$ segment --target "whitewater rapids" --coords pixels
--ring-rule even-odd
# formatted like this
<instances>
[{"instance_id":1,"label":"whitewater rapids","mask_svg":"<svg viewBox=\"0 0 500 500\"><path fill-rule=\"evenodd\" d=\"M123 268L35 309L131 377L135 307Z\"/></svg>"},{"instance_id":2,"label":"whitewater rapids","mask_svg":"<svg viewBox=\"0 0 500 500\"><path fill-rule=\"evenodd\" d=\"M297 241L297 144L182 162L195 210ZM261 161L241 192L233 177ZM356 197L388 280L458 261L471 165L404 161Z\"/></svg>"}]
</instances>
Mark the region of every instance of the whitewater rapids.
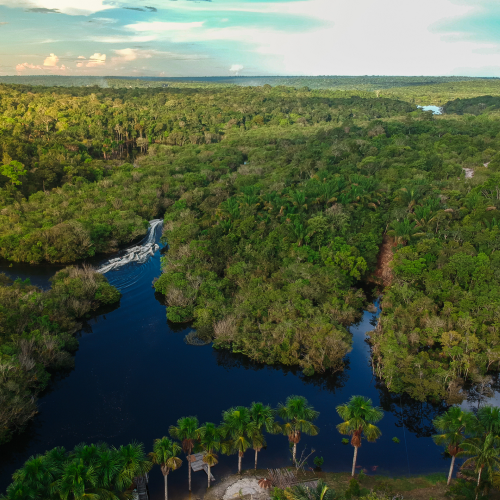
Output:
<instances>
[{"instance_id":1,"label":"whitewater rapids","mask_svg":"<svg viewBox=\"0 0 500 500\"><path fill-rule=\"evenodd\" d=\"M143 264L152 256L154 256L155 251L159 249L159 245L155 243L155 239L156 229L163 224L163 219L156 219L149 222L149 227L148 232L141 244L125 250L125 256L110 259L97 269L97 272L104 274L110 271L118 269L127 264L132 263Z\"/></svg>"}]
</instances>

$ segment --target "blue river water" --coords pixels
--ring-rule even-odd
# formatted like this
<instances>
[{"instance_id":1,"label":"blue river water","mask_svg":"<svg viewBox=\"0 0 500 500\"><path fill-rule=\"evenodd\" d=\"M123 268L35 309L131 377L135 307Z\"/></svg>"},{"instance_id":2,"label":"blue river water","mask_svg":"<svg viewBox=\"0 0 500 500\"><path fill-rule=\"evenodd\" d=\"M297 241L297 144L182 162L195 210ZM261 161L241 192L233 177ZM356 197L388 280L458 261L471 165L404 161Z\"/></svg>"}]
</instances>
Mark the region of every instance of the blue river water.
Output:
<instances>
[{"instance_id":1,"label":"blue river water","mask_svg":"<svg viewBox=\"0 0 500 500\"><path fill-rule=\"evenodd\" d=\"M446 407L443 403L430 404L388 393L372 374L367 333L374 327L378 313L365 312L361 321L351 327L353 344L342 373L307 377L298 369L252 363L245 357L214 349L211 345L200 346L186 345L184 338L191 328L167 323L164 305L151 286L152 280L160 274L160 250L146 263L139 266L129 266L108 273L107 278L124 293L119 306L90 320L79 334L80 346L76 354L75 368L68 373L58 374L39 400L39 413L25 431L10 443L0 448L0 491L5 491L12 474L30 456L61 445L69 449L82 442L107 442L116 446L136 440L144 443L150 452L154 439L168 434L168 427L181 416L196 415L200 421L220 422L222 411L236 405L248 405L255 400L275 406L293 394L303 395L320 413L317 423L321 433L316 437L304 436L299 445L299 456L304 447L316 449L309 462L316 456L324 457L323 471L349 471L352 461L353 447L344 444L335 426L341 421L334 408L356 394L367 396L386 411L380 426L383 436L374 444L364 442L358 454L358 464L369 474L407 475L448 471L449 462L431 439L433 418ZM290 464L288 440L283 436L268 436L268 447L259 454L259 467L276 467ZM0 263L0 271L23 278L30 277L33 284L46 287L57 266L8 265ZM170 498L183 498L187 493L187 468L185 464L169 476ZM220 457L219 464L212 469L216 480L237 471L237 456ZM163 497L163 478L157 467L150 473L150 495L155 500ZM206 474L201 471L193 474L193 493L202 495L206 485ZM253 451L248 451L243 459L243 468L253 467ZM397 444L392 441L393 436L401 441Z\"/></svg>"}]
</instances>

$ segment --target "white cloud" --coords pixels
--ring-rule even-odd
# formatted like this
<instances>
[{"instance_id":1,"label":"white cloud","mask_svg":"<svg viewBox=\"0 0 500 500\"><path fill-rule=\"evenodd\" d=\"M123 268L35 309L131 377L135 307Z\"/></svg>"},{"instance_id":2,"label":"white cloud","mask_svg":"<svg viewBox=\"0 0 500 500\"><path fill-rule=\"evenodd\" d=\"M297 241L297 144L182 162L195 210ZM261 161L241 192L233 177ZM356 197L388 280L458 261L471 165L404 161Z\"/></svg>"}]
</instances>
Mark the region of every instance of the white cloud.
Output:
<instances>
[{"instance_id":1,"label":"white cloud","mask_svg":"<svg viewBox=\"0 0 500 500\"><path fill-rule=\"evenodd\" d=\"M242 62L258 62L260 71L284 74L307 74L312 75L329 74L354 75L375 74L422 75L455 74L456 69L467 65L473 67L500 66L500 57L490 54L480 53L477 49L490 49L497 46L463 39L451 41L429 28L443 19L466 15L474 7L449 0L423 0L413 3L390 0L307 0L277 3L237 3L221 1L214 5L185 5L191 2L172 2L173 7L193 11L191 17L200 16L200 11L209 10L272 13L275 27L264 27L257 23L239 26L209 27L204 22L178 23L144 22L128 25L127 29L137 33L148 33L157 39L175 43L202 43L206 45L213 41L225 41L232 44ZM296 29L293 23L280 21L280 14L296 16L298 28L302 19L316 20L310 29Z\"/></svg>"},{"instance_id":2,"label":"white cloud","mask_svg":"<svg viewBox=\"0 0 500 500\"><path fill-rule=\"evenodd\" d=\"M47 57L45 59L43 65L47 67L57 67L57 65L59 61L59 57L57 56L53 53L52 53Z\"/></svg>"},{"instance_id":3,"label":"white cloud","mask_svg":"<svg viewBox=\"0 0 500 500\"><path fill-rule=\"evenodd\" d=\"M167 51L161 51L153 49L140 49L126 48L124 49L117 49L113 51L118 55L112 58L112 64L118 64L138 60L156 58L160 60L197 60L206 58L206 56L195 54L184 54Z\"/></svg>"},{"instance_id":4,"label":"white cloud","mask_svg":"<svg viewBox=\"0 0 500 500\"><path fill-rule=\"evenodd\" d=\"M134 24L126 25L125 28L138 32L153 32L160 33L171 32L188 31L200 28L204 25L204 21L188 22L185 23L181 22L170 22L154 21L152 22L139 22Z\"/></svg>"},{"instance_id":5,"label":"white cloud","mask_svg":"<svg viewBox=\"0 0 500 500\"><path fill-rule=\"evenodd\" d=\"M78 56L77 60L78 59L86 59L86 57L84 56Z\"/></svg>"},{"instance_id":6,"label":"white cloud","mask_svg":"<svg viewBox=\"0 0 500 500\"><path fill-rule=\"evenodd\" d=\"M118 19L109 18L105 18L95 17L97 18L93 18L88 22L94 22L100 24L113 24L118 22Z\"/></svg>"},{"instance_id":7,"label":"white cloud","mask_svg":"<svg viewBox=\"0 0 500 500\"><path fill-rule=\"evenodd\" d=\"M43 67L39 65L34 65L30 63L24 62L26 63L18 64L16 66L16 71L19 73L24 71L27 69L32 69L43 70Z\"/></svg>"},{"instance_id":8,"label":"white cloud","mask_svg":"<svg viewBox=\"0 0 500 500\"><path fill-rule=\"evenodd\" d=\"M20 8L25 9L34 8L53 9L61 13L71 15L89 15L104 10L116 8L117 6L115 2L111 3L106 0L85 0L85 2L77 2L74 0L27 0L23 1L17 0L0 0L0 4L12 8Z\"/></svg>"},{"instance_id":9,"label":"white cloud","mask_svg":"<svg viewBox=\"0 0 500 500\"><path fill-rule=\"evenodd\" d=\"M86 67L98 67L104 65L106 60L106 54L96 53L93 54L93 55L89 57L89 61L86 65Z\"/></svg>"},{"instance_id":10,"label":"white cloud","mask_svg":"<svg viewBox=\"0 0 500 500\"><path fill-rule=\"evenodd\" d=\"M27 70L36 70L44 72L50 71L51 72L66 71L68 68L63 64L60 66L58 66L59 57L54 54L50 54L44 61L43 65L36 65L32 63L24 63L16 65L16 71L20 74Z\"/></svg>"},{"instance_id":11,"label":"white cloud","mask_svg":"<svg viewBox=\"0 0 500 500\"><path fill-rule=\"evenodd\" d=\"M114 51L117 55L117 57L112 60L123 62L131 61L136 60L139 56L140 50L138 49L126 48L124 49L119 49ZM151 58L151 54L147 54L142 57Z\"/></svg>"},{"instance_id":12,"label":"white cloud","mask_svg":"<svg viewBox=\"0 0 500 500\"><path fill-rule=\"evenodd\" d=\"M243 71L244 66L240 64L233 64L229 69L229 70L231 73L235 73L237 75L242 69Z\"/></svg>"},{"instance_id":13,"label":"white cloud","mask_svg":"<svg viewBox=\"0 0 500 500\"><path fill-rule=\"evenodd\" d=\"M94 36L88 39L91 41L99 43L111 43L115 44L122 43L141 43L153 41L157 39L157 35L147 35L143 36L127 35L109 35L107 36Z\"/></svg>"}]
</instances>

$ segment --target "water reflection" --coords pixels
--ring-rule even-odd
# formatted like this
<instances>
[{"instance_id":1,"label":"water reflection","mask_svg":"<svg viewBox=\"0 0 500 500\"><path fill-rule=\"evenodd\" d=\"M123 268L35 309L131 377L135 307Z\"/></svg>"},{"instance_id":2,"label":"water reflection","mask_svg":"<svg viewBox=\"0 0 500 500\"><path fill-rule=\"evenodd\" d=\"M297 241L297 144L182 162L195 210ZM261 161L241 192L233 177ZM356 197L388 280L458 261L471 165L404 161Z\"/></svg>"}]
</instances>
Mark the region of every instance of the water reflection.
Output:
<instances>
[{"instance_id":1,"label":"water reflection","mask_svg":"<svg viewBox=\"0 0 500 500\"><path fill-rule=\"evenodd\" d=\"M296 366L274 365L268 365L252 361L247 357L241 354L235 353L222 349L213 349L212 354L216 361L217 365L222 367L229 371L235 369L241 369L257 371L264 370L270 370L278 372L284 375L290 374L296 377L306 385L311 385L324 391L330 392L333 394L344 387L349 378L350 362L349 358L344 359L344 370L334 373L316 373L310 376L305 375L301 369Z\"/></svg>"},{"instance_id":2,"label":"water reflection","mask_svg":"<svg viewBox=\"0 0 500 500\"><path fill-rule=\"evenodd\" d=\"M425 437L426 438L430 437L436 432L431 422L449 407L444 401L433 404L433 403L418 401L405 394L395 394L388 391L384 384L378 382L376 386L379 392L380 398L380 405L385 411L390 412L396 417L395 426L405 428L419 438Z\"/></svg>"}]
</instances>

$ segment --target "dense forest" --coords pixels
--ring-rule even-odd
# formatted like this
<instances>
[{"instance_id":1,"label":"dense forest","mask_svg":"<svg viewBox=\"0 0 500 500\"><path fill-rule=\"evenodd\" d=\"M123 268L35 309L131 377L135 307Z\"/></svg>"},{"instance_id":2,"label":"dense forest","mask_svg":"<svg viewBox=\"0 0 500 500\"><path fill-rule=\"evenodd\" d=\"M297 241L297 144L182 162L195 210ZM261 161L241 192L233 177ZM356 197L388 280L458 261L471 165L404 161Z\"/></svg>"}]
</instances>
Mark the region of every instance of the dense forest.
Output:
<instances>
[{"instance_id":1,"label":"dense forest","mask_svg":"<svg viewBox=\"0 0 500 500\"><path fill-rule=\"evenodd\" d=\"M68 263L117 248L145 234L149 218L165 217L164 239L169 245L155 289L166 296L168 320L180 323L193 321L199 336L260 362L300 366L306 373L341 370L352 339L346 327L358 319L369 298L366 284L375 282L383 292L381 321L371 336L374 372L393 392L406 392L419 399L434 397L457 401L466 381L481 381L500 366L500 260L499 256L500 124L496 113L495 80L471 80L469 98L448 102L441 117L415 108L414 98L425 86L405 86L405 92L389 88L396 99L366 91L312 90L308 88L223 86L132 88L0 86L0 149L0 256L13 261ZM391 279L383 283L377 278L378 253L383 243L394 250ZM22 304L26 284L5 287L17 295L11 300ZM465 95L467 83L447 82L435 86L458 85ZM488 96L475 101L476 93L488 86Z\"/></svg>"},{"instance_id":2,"label":"dense forest","mask_svg":"<svg viewBox=\"0 0 500 500\"><path fill-rule=\"evenodd\" d=\"M0 152L3 162L0 172L0 241L0 256L14 261L41 262L69 262L104 251L110 251L146 232L146 226L140 218L155 218L175 196L179 184L163 166L143 173L128 162L106 160L155 151L154 145L182 146L215 144L231 133L274 128L288 130L293 124L302 129L320 124L341 123L354 115L361 120L382 118L415 110L410 104L385 99L367 100L356 97L323 97L307 90L296 92L287 88L253 90L245 88L211 90L175 89L119 90L94 88L46 89L34 94L29 87L0 87L1 133ZM226 156L227 147L214 148ZM166 196L168 189L175 191Z\"/></svg>"}]
</instances>

